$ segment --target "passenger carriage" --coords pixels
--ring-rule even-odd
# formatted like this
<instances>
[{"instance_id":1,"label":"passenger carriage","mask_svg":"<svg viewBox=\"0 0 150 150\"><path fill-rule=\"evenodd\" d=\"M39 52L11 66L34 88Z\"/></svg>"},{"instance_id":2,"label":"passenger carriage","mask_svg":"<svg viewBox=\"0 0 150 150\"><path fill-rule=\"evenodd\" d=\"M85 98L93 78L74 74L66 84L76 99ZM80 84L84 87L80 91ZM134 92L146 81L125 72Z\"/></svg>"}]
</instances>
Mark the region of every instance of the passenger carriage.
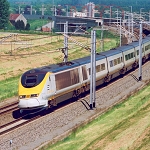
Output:
<instances>
[{"instance_id":1,"label":"passenger carriage","mask_svg":"<svg viewBox=\"0 0 150 150\"><path fill-rule=\"evenodd\" d=\"M91 63L91 57L90 56L78 59L77 59L70 62L50 65L38 68L32 69L24 73L20 79L19 84L19 109L32 109L42 107L54 106L68 99L80 96L83 92L84 93L90 89L90 81L91 73L90 75ZM139 55L139 42L133 42L133 43L119 47L118 48L96 54L95 61L96 59L96 86L101 85L108 82L112 79L119 76L121 74L125 74L125 72L134 68L138 67ZM143 62L150 57L150 36L149 36L142 40L142 56Z\"/></svg>"}]
</instances>

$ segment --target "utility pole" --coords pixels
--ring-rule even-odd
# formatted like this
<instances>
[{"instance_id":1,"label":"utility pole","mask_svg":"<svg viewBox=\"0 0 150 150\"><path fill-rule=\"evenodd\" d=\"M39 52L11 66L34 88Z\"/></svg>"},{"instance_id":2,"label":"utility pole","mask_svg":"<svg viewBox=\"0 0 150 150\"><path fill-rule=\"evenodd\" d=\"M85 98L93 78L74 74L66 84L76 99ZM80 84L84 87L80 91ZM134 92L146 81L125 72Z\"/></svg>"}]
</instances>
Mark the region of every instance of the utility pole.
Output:
<instances>
[{"instance_id":1,"label":"utility pole","mask_svg":"<svg viewBox=\"0 0 150 150\"><path fill-rule=\"evenodd\" d=\"M140 8L140 21L142 21L142 9L143 9L145 8Z\"/></svg>"},{"instance_id":2,"label":"utility pole","mask_svg":"<svg viewBox=\"0 0 150 150\"><path fill-rule=\"evenodd\" d=\"M42 16L44 16L44 5L42 5Z\"/></svg>"},{"instance_id":3,"label":"utility pole","mask_svg":"<svg viewBox=\"0 0 150 150\"><path fill-rule=\"evenodd\" d=\"M112 12L112 7L114 6L110 6L110 14L109 23L109 27L111 24Z\"/></svg>"},{"instance_id":4,"label":"utility pole","mask_svg":"<svg viewBox=\"0 0 150 150\"><path fill-rule=\"evenodd\" d=\"M20 13L20 9L21 9L19 5L19 15Z\"/></svg>"},{"instance_id":5,"label":"utility pole","mask_svg":"<svg viewBox=\"0 0 150 150\"><path fill-rule=\"evenodd\" d=\"M68 5L66 5L66 15L68 18Z\"/></svg>"},{"instance_id":6,"label":"utility pole","mask_svg":"<svg viewBox=\"0 0 150 150\"><path fill-rule=\"evenodd\" d=\"M131 29L132 33L132 42L133 40L133 15L132 10L132 6L130 6L131 8L131 25L132 31Z\"/></svg>"},{"instance_id":7,"label":"utility pole","mask_svg":"<svg viewBox=\"0 0 150 150\"><path fill-rule=\"evenodd\" d=\"M142 34L143 28L142 30L143 26L142 28L142 22L140 22L140 30L139 43L139 81L143 80L142 79Z\"/></svg>"},{"instance_id":8,"label":"utility pole","mask_svg":"<svg viewBox=\"0 0 150 150\"><path fill-rule=\"evenodd\" d=\"M64 54L65 54L64 57L64 62L67 62L68 60L68 37L66 36L64 36L64 51L65 49ZM64 25L64 35L68 35L68 21L66 21L66 23Z\"/></svg>"},{"instance_id":9,"label":"utility pole","mask_svg":"<svg viewBox=\"0 0 150 150\"><path fill-rule=\"evenodd\" d=\"M30 15L32 15L32 4L30 7Z\"/></svg>"},{"instance_id":10,"label":"utility pole","mask_svg":"<svg viewBox=\"0 0 150 150\"><path fill-rule=\"evenodd\" d=\"M149 12L149 23L150 21L150 10Z\"/></svg>"},{"instance_id":11,"label":"utility pole","mask_svg":"<svg viewBox=\"0 0 150 150\"><path fill-rule=\"evenodd\" d=\"M128 27L129 37L129 41L131 44L131 33L130 35L131 31L131 15L129 13L128 18Z\"/></svg>"},{"instance_id":12,"label":"utility pole","mask_svg":"<svg viewBox=\"0 0 150 150\"><path fill-rule=\"evenodd\" d=\"M103 26L103 20L102 22L101 35L101 53L104 49L104 45L103 34L104 36L103 29L104 31Z\"/></svg>"},{"instance_id":13,"label":"utility pole","mask_svg":"<svg viewBox=\"0 0 150 150\"><path fill-rule=\"evenodd\" d=\"M96 57L95 59L96 55L96 32L97 31L93 30L91 32L91 64L90 69L91 67L90 74L90 108L91 110L94 106L95 108L95 95L96 81L96 68L95 70L96 64Z\"/></svg>"},{"instance_id":14,"label":"utility pole","mask_svg":"<svg viewBox=\"0 0 150 150\"><path fill-rule=\"evenodd\" d=\"M121 18L120 16L120 48L122 44L122 34L121 29L122 31L121 27L122 29Z\"/></svg>"}]
</instances>

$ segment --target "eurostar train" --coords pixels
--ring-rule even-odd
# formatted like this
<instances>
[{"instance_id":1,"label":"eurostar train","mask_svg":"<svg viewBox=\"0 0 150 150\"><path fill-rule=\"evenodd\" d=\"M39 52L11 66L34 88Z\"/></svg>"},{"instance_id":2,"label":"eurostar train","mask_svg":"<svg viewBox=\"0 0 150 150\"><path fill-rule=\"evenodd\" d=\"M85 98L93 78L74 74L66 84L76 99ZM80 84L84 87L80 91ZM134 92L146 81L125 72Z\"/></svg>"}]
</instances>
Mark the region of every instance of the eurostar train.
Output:
<instances>
[{"instance_id":1,"label":"eurostar train","mask_svg":"<svg viewBox=\"0 0 150 150\"><path fill-rule=\"evenodd\" d=\"M50 65L42 67L32 69L24 73L21 77L19 83L19 108L23 110L24 109L33 109L41 107L46 107L55 106L60 103L69 99L77 97L89 90L90 90L90 56L78 59L77 59L67 63L55 64ZM139 53L139 42L137 41L130 44L119 47L118 48L96 54L96 86L103 84L108 82L114 78L124 74L129 70L134 69L138 67ZM150 58L150 36L146 36L142 41L142 61L143 63Z\"/></svg>"}]
</instances>

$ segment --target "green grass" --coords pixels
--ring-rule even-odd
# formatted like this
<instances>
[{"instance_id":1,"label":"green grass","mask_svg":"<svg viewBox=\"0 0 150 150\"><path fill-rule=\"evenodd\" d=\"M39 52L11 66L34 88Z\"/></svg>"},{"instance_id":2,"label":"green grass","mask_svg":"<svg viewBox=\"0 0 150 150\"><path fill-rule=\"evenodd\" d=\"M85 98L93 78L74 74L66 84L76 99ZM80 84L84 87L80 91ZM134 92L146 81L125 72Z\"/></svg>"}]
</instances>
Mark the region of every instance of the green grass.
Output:
<instances>
[{"instance_id":1,"label":"green grass","mask_svg":"<svg viewBox=\"0 0 150 150\"><path fill-rule=\"evenodd\" d=\"M116 141L121 139L125 136L132 133L131 131L130 133L131 128L135 129L134 128L141 120L141 124L145 118L147 117L147 122L141 126L138 130L137 137L134 137L135 135L130 140L126 139L126 145L119 148L122 149L126 150L130 147L132 148L129 148L133 150L136 149L143 149L150 146L149 144L150 136L150 131L149 133L143 140L143 142L138 145L133 146L134 140L140 136L145 129L145 128L150 127L150 120L149 122L150 116L150 93L149 95L150 88L150 84L149 86L145 88L127 100L115 106L110 110L102 115L101 116L90 123L77 129L69 136L53 145L50 144L46 146L41 148L40 150L68 150L72 149L75 150L100 149L100 150L106 148L110 143L111 142L116 142ZM100 146L95 146L99 141L103 141L103 144L99 145Z\"/></svg>"},{"instance_id":2,"label":"green grass","mask_svg":"<svg viewBox=\"0 0 150 150\"><path fill-rule=\"evenodd\" d=\"M30 25L30 30L34 30L41 27L46 24L50 22L46 19L40 19L38 20L28 20L28 22Z\"/></svg>"},{"instance_id":3,"label":"green grass","mask_svg":"<svg viewBox=\"0 0 150 150\"><path fill-rule=\"evenodd\" d=\"M17 96L18 92L18 87L19 77L21 76L16 76L18 77L14 77L4 80L0 81L0 102L7 98L9 98L13 96Z\"/></svg>"}]
</instances>

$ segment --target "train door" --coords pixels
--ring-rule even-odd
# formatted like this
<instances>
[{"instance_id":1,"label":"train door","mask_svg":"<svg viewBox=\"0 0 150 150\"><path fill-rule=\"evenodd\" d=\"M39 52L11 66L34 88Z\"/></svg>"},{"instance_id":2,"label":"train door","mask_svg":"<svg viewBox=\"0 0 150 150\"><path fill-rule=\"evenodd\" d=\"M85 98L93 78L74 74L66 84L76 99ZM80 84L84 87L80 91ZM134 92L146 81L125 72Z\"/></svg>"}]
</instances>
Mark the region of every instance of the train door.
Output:
<instances>
[{"instance_id":1,"label":"train door","mask_svg":"<svg viewBox=\"0 0 150 150\"><path fill-rule=\"evenodd\" d=\"M51 99L55 93L56 89L55 81L55 77L54 74L50 74L49 77L47 85L47 92L49 96L49 99Z\"/></svg>"}]
</instances>

